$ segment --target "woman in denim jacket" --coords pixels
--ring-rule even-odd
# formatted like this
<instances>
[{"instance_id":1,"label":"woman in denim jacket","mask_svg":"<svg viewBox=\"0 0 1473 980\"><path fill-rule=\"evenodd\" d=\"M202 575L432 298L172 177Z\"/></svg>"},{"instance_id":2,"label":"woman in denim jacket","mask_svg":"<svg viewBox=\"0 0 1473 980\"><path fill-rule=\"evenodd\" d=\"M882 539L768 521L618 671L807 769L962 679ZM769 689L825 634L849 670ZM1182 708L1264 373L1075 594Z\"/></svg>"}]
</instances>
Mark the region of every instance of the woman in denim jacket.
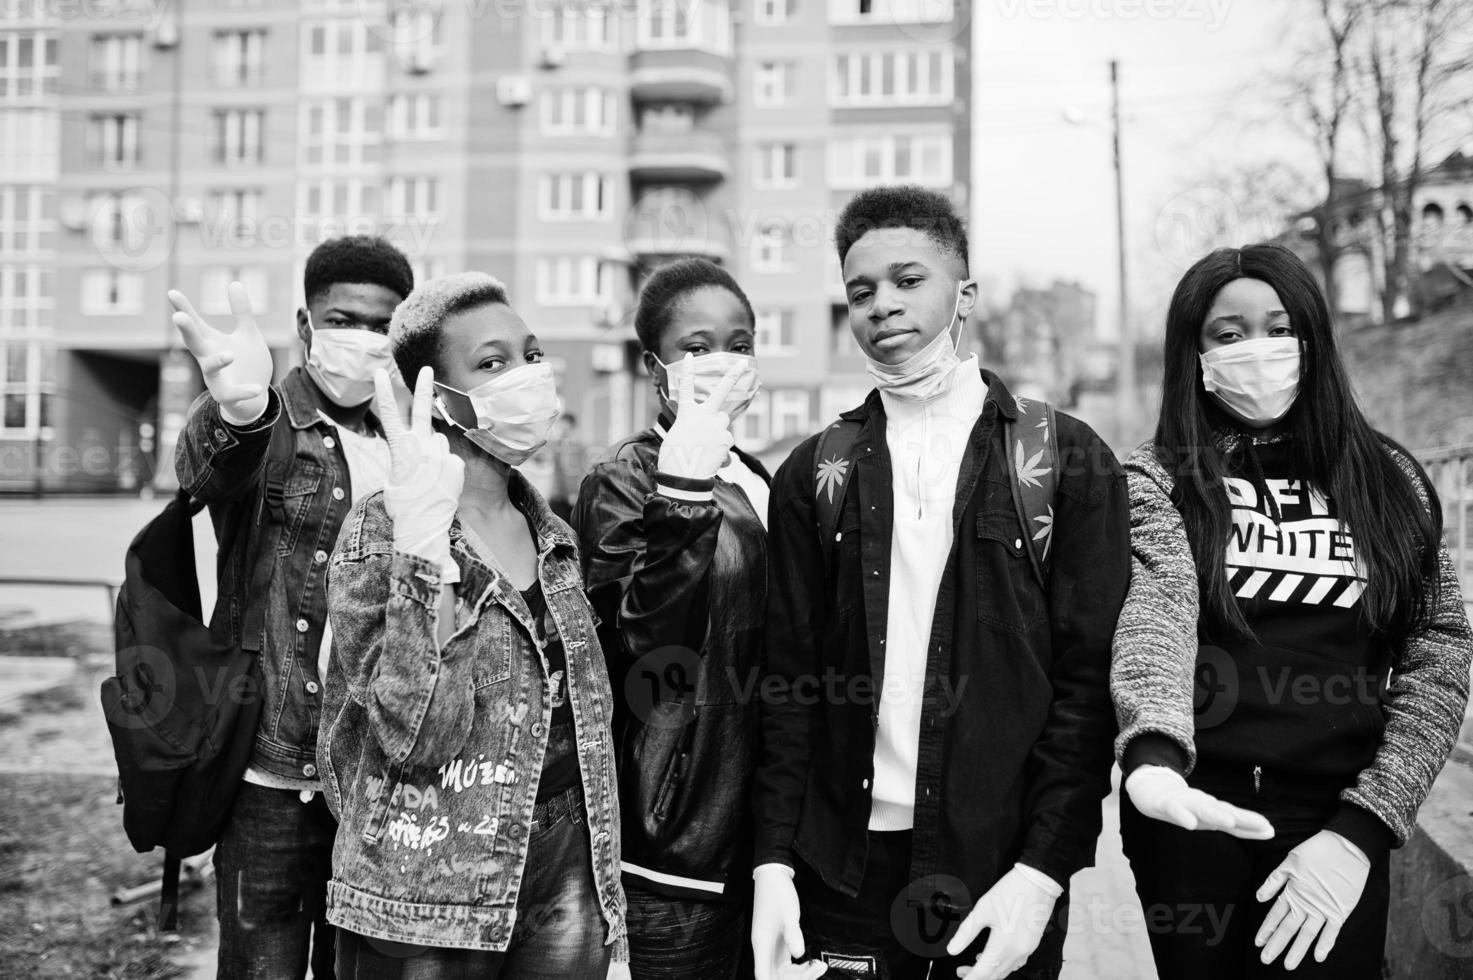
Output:
<instances>
[{"instance_id":1,"label":"woman in denim jacket","mask_svg":"<svg viewBox=\"0 0 1473 980\"><path fill-rule=\"evenodd\" d=\"M414 291L394 315L389 334L402 375L417 378L410 419L402 420L385 374L377 377L380 416L390 443L393 470L384 490L357 503L345 524L329 572L329 606L334 639L318 753L328 802L340 822L328 895L330 921L340 929L337 968L342 978L603 978L625 953L624 898L619 881L620 841L610 728L611 692L571 532L513 466L537 448L557 414L556 392L535 338L508 305L502 284L482 273L437 279Z\"/></svg>"}]
</instances>

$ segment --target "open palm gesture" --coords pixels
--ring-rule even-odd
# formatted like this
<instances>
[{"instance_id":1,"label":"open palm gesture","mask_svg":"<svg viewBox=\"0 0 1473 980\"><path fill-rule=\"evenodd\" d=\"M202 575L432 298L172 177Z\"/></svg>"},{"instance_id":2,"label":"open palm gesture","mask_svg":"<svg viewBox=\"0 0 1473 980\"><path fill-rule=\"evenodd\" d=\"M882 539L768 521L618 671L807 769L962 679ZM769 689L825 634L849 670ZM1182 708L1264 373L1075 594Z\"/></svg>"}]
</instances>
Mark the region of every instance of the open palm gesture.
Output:
<instances>
[{"instance_id":1,"label":"open palm gesture","mask_svg":"<svg viewBox=\"0 0 1473 980\"><path fill-rule=\"evenodd\" d=\"M260 331L245 286L233 281L227 290L234 323L233 329L226 331L214 327L205 321L182 292L170 289L168 296L176 311L171 318L186 346L199 365L206 386L226 420L237 425L247 424L259 418L267 407L273 367L270 351Z\"/></svg>"}]
</instances>

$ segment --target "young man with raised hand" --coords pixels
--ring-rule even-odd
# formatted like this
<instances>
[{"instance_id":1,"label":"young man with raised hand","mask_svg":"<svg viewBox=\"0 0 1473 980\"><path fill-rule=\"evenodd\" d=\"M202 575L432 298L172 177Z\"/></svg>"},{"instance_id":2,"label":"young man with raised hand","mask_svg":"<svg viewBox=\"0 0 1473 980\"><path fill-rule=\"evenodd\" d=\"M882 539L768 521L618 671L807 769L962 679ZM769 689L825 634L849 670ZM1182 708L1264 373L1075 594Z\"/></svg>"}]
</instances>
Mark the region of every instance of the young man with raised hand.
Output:
<instances>
[{"instance_id":1,"label":"young man with raised hand","mask_svg":"<svg viewBox=\"0 0 1473 980\"><path fill-rule=\"evenodd\" d=\"M193 404L175 456L180 486L207 505L220 538L248 551L227 561L242 574L221 586L234 592L226 607L250 623L245 604L265 604L260 650L263 706L253 754L214 857L220 937L217 975L224 980L294 980L334 976L334 933L324 914L336 824L322 797L315 752L330 641L326 593L328 559L353 500L382 487L388 473L388 446L371 408L374 369L393 367L387 334L391 314L413 289L413 273L403 253L381 237L353 236L326 241L311 253L305 268L305 304L296 314L307 362L272 387L273 362L241 284L230 284L233 331L208 325L181 293L173 290L174 321L202 372L207 391ZM283 428L292 455L278 460L271 448L273 429ZM263 527L278 523L277 535L236 533L259 518ZM260 594L248 595L244 583L263 583ZM267 494L268 474L282 492Z\"/></svg>"},{"instance_id":2,"label":"young man with raised hand","mask_svg":"<svg viewBox=\"0 0 1473 980\"><path fill-rule=\"evenodd\" d=\"M891 186L859 193L841 214L835 234L853 330L877 389L841 423L858 429L845 458L816 460L817 435L796 447L773 481L770 514L767 664L755 798L757 826L753 944L759 980L782 975L915 978L1057 977L1061 964L1068 878L1091 863L1109 779L1114 718L1108 690L1111 638L1130 572L1126 482L1114 456L1086 424L1055 414L1059 474L1051 512L1046 579L1040 582L1025 543L1003 438L1021 408L998 377L957 352L978 292L969 271L965 230L945 197L919 188ZM840 497L837 530L821 541L818 493Z\"/></svg>"}]
</instances>

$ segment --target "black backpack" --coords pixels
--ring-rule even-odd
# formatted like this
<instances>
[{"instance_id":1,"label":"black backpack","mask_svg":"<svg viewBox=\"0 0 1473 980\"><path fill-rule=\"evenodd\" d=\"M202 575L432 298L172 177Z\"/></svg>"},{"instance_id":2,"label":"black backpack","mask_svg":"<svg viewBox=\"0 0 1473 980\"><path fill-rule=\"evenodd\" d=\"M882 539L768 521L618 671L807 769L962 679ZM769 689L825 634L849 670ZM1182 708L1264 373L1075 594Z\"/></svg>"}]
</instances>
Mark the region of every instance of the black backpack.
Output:
<instances>
[{"instance_id":1,"label":"black backpack","mask_svg":"<svg viewBox=\"0 0 1473 980\"><path fill-rule=\"evenodd\" d=\"M125 556L125 576L117 596L115 616L116 675L101 683L101 699L117 761L124 828L130 843L138 852L165 849L159 928L175 928L180 859L200 854L218 842L251 756L262 705L262 677L257 655L264 637L265 602L253 601L265 592L272 570L269 561L252 570L250 539L279 535L282 491L292 452L292 428L281 419L273 428L265 476L265 497L258 496L256 518L238 531L244 541L219 541L220 602L231 601L224 591L230 581L252 574L242 606L245 618L238 636L229 635L234 616L218 616L222 626L213 629L203 617L195 563L192 517L206 506L182 490L134 538Z\"/></svg>"},{"instance_id":2,"label":"black backpack","mask_svg":"<svg viewBox=\"0 0 1473 980\"><path fill-rule=\"evenodd\" d=\"M1018 416L1016 421L1005 421L1003 437L1015 511L1035 578L1047 591L1054 499L1058 483L1059 460L1055 430L1055 413L1052 405L1040 400L1015 398ZM828 570L833 573L833 548L852 463L852 448L860 429L859 421L840 419L824 430L816 441L813 460L815 501L818 528Z\"/></svg>"}]
</instances>

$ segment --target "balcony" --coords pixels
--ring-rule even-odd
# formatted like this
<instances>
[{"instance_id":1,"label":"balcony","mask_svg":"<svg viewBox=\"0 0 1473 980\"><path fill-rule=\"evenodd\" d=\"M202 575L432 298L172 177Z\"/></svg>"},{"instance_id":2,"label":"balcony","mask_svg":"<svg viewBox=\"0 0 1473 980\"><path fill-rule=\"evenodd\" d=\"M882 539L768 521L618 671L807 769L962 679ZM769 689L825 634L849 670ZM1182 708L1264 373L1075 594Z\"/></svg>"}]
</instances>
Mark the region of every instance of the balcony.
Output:
<instances>
[{"instance_id":1,"label":"balcony","mask_svg":"<svg viewBox=\"0 0 1473 980\"><path fill-rule=\"evenodd\" d=\"M672 133L639 133L632 139L629 166L631 177L639 181L670 183L692 183L721 181L731 177L729 153L719 134L698 130Z\"/></svg>"},{"instance_id":2,"label":"balcony","mask_svg":"<svg viewBox=\"0 0 1473 980\"><path fill-rule=\"evenodd\" d=\"M720 213L708 207L698 195L681 187L662 187L648 191L640 197L625 219L624 233L625 243L632 258L638 262L688 256L702 257L717 262L725 262L730 256L730 237L726 223Z\"/></svg>"},{"instance_id":3,"label":"balcony","mask_svg":"<svg viewBox=\"0 0 1473 980\"><path fill-rule=\"evenodd\" d=\"M731 63L728 55L692 46L642 49L632 53L629 60L631 95L637 102L687 102L711 104L729 101L733 93Z\"/></svg>"}]
</instances>

